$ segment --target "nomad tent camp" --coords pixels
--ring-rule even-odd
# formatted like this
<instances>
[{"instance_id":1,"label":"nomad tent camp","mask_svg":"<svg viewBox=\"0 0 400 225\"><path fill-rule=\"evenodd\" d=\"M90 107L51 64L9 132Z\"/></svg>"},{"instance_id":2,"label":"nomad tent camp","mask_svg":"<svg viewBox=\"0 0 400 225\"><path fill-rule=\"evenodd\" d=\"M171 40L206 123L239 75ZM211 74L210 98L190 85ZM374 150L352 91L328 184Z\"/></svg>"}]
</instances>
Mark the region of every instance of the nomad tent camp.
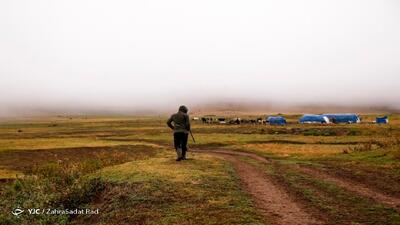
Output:
<instances>
[{"instance_id":1,"label":"nomad tent camp","mask_svg":"<svg viewBox=\"0 0 400 225\"><path fill-rule=\"evenodd\" d=\"M307 115L303 115L299 120L299 122L304 124L305 123L328 123L330 122L328 117L321 115L305 114Z\"/></svg>"},{"instance_id":2,"label":"nomad tent camp","mask_svg":"<svg viewBox=\"0 0 400 225\"><path fill-rule=\"evenodd\" d=\"M286 119L284 117L280 116L271 116L266 119L267 123L269 123L271 125L285 125L286 123Z\"/></svg>"},{"instance_id":3,"label":"nomad tent camp","mask_svg":"<svg viewBox=\"0 0 400 225\"><path fill-rule=\"evenodd\" d=\"M359 116L355 114L324 114L321 116L325 116L333 123L345 123L349 124L354 123L360 123L360 121L361 121Z\"/></svg>"}]
</instances>

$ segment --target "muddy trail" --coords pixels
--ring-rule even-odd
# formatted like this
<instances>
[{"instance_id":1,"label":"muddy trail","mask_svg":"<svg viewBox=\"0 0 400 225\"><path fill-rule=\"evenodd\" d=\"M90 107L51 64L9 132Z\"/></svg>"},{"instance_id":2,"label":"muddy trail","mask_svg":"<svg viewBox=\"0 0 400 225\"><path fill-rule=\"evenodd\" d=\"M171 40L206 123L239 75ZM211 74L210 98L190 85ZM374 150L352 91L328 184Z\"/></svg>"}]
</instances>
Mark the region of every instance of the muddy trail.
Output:
<instances>
[{"instance_id":1,"label":"muddy trail","mask_svg":"<svg viewBox=\"0 0 400 225\"><path fill-rule=\"evenodd\" d=\"M214 155L228 161L232 164L245 187L252 197L257 207L265 217L268 224L293 224L297 225L308 224L322 224L312 215L305 211L303 206L295 201L282 189L278 186L262 171L254 166L253 166L238 159L238 156L245 156L265 163L269 163L269 160L254 154L241 152L236 152L220 150L208 151L210 150L201 150L200 152Z\"/></svg>"},{"instance_id":2,"label":"muddy trail","mask_svg":"<svg viewBox=\"0 0 400 225\"><path fill-rule=\"evenodd\" d=\"M359 195L373 200L382 204L393 208L400 212L400 199L395 197L389 196L374 189L369 187L366 185L354 182L347 179L340 178L329 175L323 172L318 170L305 167L298 167L297 169L302 172L315 178L333 183L342 188Z\"/></svg>"},{"instance_id":3,"label":"muddy trail","mask_svg":"<svg viewBox=\"0 0 400 225\"><path fill-rule=\"evenodd\" d=\"M211 154L222 158L232 163L237 173L244 185L247 191L250 193L258 208L263 214L268 222L274 224L324 224L325 222L321 219L321 215L314 214L307 210L307 206L293 198L287 193L283 187L272 180L266 173L255 166L249 164L240 159L240 157L247 157L262 163L275 163L271 160L253 153L224 150L195 150L194 153L202 153ZM317 179L332 183L354 194L374 201L400 211L400 199L390 196L371 188L364 184L358 183L339 177L332 176L317 169L295 165L295 169L299 172Z\"/></svg>"},{"instance_id":4,"label":"muddy trail","mask_svg":"<svg viewBox=\"0 0 400 225\"><path fill-rule=\"evenodd\" d=\"M304 211L302 206L292 200L288 194L273 183L263 172L252 166L239 160L233 155L221 153L209 153L222 157L232 163L238 175L245 186L247 191L252 195L258 208L266 218L267 222L273 224L296 224L300 225L305 224L320 224L313 216Z\"/></svg>"}]
</instances>

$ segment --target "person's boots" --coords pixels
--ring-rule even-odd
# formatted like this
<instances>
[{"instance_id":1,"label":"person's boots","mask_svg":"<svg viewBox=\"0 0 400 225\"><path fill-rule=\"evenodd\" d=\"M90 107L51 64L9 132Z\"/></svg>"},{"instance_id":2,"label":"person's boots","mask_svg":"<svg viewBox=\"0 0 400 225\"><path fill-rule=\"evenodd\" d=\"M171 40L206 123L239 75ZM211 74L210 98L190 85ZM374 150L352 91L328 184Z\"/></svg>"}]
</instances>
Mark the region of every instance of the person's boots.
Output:
<instances>
[{"instance_id":1,"label":"person's boots","mask_svg":"<svg viewBox=\"0 0 400 225\"><path fill-rule=\"evenodd\" d=\"M182 149L181 148L177 148L176 150L177 154L177 158L176 161L181 161L182 159Z\"/></svg>"},{"instance_id":2,"label":"person's boots","mask_svg":"<svg viewBox=\"0 0 400 225\"><path fill-rule=\"evenodd\" d=\"M186 151L183 151L182 154L182 160L187 160L186 155Z\"/></svg>"}]
</instances>

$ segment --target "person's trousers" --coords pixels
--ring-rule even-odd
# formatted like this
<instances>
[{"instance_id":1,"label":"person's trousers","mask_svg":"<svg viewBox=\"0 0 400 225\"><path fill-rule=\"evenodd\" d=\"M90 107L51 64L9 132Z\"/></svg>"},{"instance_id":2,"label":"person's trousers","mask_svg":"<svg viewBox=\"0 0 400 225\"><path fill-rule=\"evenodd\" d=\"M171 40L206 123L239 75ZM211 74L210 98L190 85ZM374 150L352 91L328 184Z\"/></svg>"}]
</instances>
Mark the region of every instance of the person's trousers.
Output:
<instances>
[{"instance_id":1,"label":"person's trousers","mask_svg":"<svg viewBox=\"0 0 400 225\"><path fill-rule=\"evenodd\" d=\"M183 132L178 132L174 133L174 146L177 152L178 156L178 158L184 158L186 157L187 147L188 138L188 134Z\"/></svg>"}]
</instances>

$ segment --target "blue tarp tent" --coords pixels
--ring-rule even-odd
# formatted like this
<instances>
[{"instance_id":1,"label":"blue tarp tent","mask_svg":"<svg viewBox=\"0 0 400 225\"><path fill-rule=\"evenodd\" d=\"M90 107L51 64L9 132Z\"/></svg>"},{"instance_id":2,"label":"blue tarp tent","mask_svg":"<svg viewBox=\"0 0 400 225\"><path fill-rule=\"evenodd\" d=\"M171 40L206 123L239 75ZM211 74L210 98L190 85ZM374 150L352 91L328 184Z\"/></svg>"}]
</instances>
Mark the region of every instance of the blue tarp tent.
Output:
<instances>
[{"instance_id":1,"label":"blue tarp tent","mask_svg":"<svg viewBox=\"0 0 400 225\"><path fill-rule=\"evenodd\" d=\"M387 116L383 117L377 117L376 119L376 123L379 124L388 124L389 122L389 120Z\"/></svg>"},{"instance_id":2,"label":"blue tarp tent","mask_svg":"<svg viewBox=\"0 0 400 225\"><path fill-rule=\"evenodd\" d=\"M328 123L330 122L328 117L321 115L305 114L307 115L303 115L299 120L300 123Z\"/></svg>"},{"instance_id":3,"label":"blue tarp tent","mask_svg":"<svg viewBox=\"0 0 400 225\"><path fill-rule=\"evenodd\" d=\"M284 117L280 116L271 116L267 118L266 121L271 125L285 125L286 123L286 119Z\"/></svg>"},{"instance_id":4,"label":"blue tarp tent","mask_svg":"<svg viewBox=\"0 0 400 225\"><path fill-rule=\"evenodd\" d=\"M328 117L331 122L334 123L348 123L346 124L355 123L360 123L360 118L358 115L354 114L324 114L322 115Z\"/></svg>"}]
</instances>

